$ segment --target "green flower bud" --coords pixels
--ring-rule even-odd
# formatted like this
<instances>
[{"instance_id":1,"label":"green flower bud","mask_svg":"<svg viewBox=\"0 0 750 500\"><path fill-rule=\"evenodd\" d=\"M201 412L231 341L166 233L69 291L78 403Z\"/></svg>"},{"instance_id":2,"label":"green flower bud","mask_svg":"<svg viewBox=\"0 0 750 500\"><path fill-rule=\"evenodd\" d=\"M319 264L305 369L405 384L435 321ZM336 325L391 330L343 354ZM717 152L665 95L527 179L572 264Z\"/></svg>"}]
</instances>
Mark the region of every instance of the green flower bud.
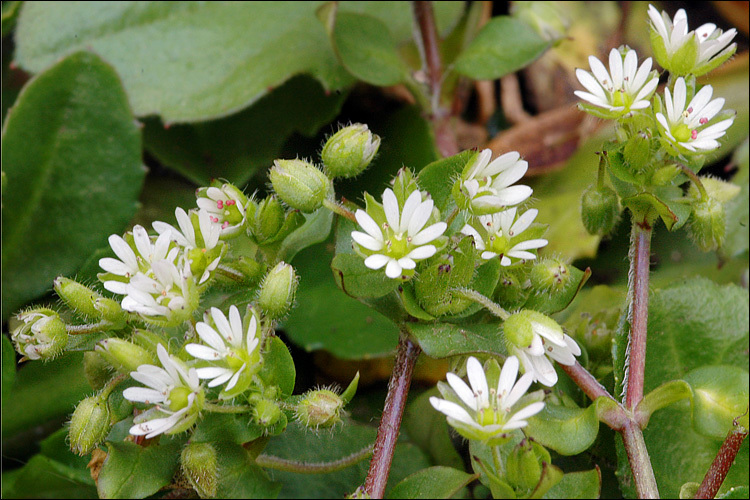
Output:
<instances>
[{"instance_id":1,"label":"green flower bud","mask_svg":"<svg viewBox=\"0 0 750 500\"><path fill-rule=\"evenodd\" d=\"M149 351L138 345L122 339L113 337L101 341L96 345L95 350L105 360L121 373L129 373L137 370L140 365L149 364L153 365L157 364L155 358Z\"/></svg>"},{"instance_id":2,"label":"green flower bud","mask_svg":"<svg viewBox=\"0 0 750 500\"><path fill-rule=\"evenodd\" d=\"M534 337L534 333L532 325L529 319L523 312L514 314L506 319L503 326L506 340L510 343L519 348L526 348L531 345Z\"/></svg>"},{"instance_id":3,"label":"green flower bud","mask_svg":"<svg viewBox=\"0 0 750 500\"><path fill-rule=\"evenodd\" d=\"M330 390L326 389L319 389L308 392L299 403L296 408L297 419L303 423L306 427L316 429L321 427L328 428L340 422L345 403L341 396Z\"/></svg>"},{"instance_id":4,"label":"green flower bud","mask_svg":"<svg viewBox=\"0 0 750 500\"><path fill-rule=\"evenodd\" d=\"M701 250L706 251L716 250L723 244L726 230L725 215L722 204L714 198L708 197L706 199L695 202L688 226L688 233L691 238Z\"/></svg>"},{"instance_id":5,"label":"green flower bud","mask_svg":"<svg viewBox=\"0 0 750 500\"><path fill-rule=\"evenodd\" d=\"M653 174L651 178L651 184L658 186L667 185L681 172L680 168L676 165L667 165L669 166L662 167L656 170Z\"/></svg>"},{"instance_id":6,"label":"green flower bud","mask_svg":"<svg viewBox=\"0 0 750 500\"><path fill-rule=\"evenodd\" d=\"M284 223L285 216L283 207L275 196L269 196L259 203L257 210L255 210L255 216L250 223L249 230L251 234L260 245L271 241L279 233Z\"/></svg>"},{"instance_id":7,"label":"green flower bud","mask_svg":"<svg viewBox=\"0 0 750 500\"><path fill-rule=\"evenodd\" d=\"M642 131L631 136L627 141L623 149L623 155L625 162L629 165L630 169L636 172L642 171L651 162L651 144L647 134Z\"/></svg>"},{"instance_id":8,"label":"green flower bud","mask_svg":"<svg viewBox=\"0 0 750 500\"><path fill-rule=\"evenodd\" d=\"M496 302L502 304L504 308L512 310L521 307L526 301L529 295L530 287L530 281L528 277L530 273L528 266L519 266L517 267L503 267L493 296Z\"/></svg>"},{"instance_id":9,"label":"green flower bud","mask_svg":"<svg viewBox=\"0 0 750 500\"><path fill-rule=\"evenodd\" d=\"M570 273L567 265L559 259L543 259L533 266L529 277L533 288L540 292L558 292L564 288L570 280Z\"/></svg>"},{"instance_id":10,"label":"green flower bud","mask_svg":"<svg viewBox=\"0 0 750 500\"><path fill-rule=\"evenodd\" d=\"M56 292L65 303L69 307L79 314L90 319L100 319L102 314L95 308L94 304L97 299L103 298L100 294L89 288L71 279L60 276L54 280L53 285Z\"/></svg>"},{"instance_id":11,"label":"green flower bud","mask_svg":"<svg viewBox=\"0 0 750 500\"><path fill-rule=\"evenodd\" d=\"M183 449L181 453L181 469L183 474L201 498L212 498L216 496L218 483L218 467L217 452L211 444L207 443L188 443Z\"/></svg>"},{"instance_id":12,"label":"green flower bud","mask_svg":"<svg viewBox=\"0 0 750 500\"><path fill-rule=\"evenodd\" d=\"M91 351L86 351L84 354L83 363L84 375L93 389L98 390L102 388L112 377L111 365L97 352Z\"/></svg>"},{"instance_id":13,"label":"green flower bud","mask_svg":"<svg viewBox=\"0 0 750 500\"><path fill-rule=\"evenodd\" d=\"M267 399L259 399L255 404L253 411L253 420L259 425L263 427L272 427L280 420L283 414L281 409L275 401Z\"/></svg>"},{"instance_id":14,"label":"green flower bud","mask_svg":"<svg viewBox=\"0 0 750 500\"><path fill-rule=\"evenodd\" d=\"M106 395L96 395L84 399L77 406L71 418L69 430L69 441L71 450L81 456L89 453L105 439L111 427L110 411Z\"/></svg>"},{"instance_id":15,"label":"green flower bud","mask_svg":"<svg viewBox=\"0 0 750 500\"><path fill-rule=\"evenodd\" d=\"M415 295L420 305L425 311L434 316L438 316L446 314L457 314L465 310L471 305L472 301L455 295L454 289L468 287L474 275L475 252L472 237L467 237L462 239L456 248L436 259L428 268L421 271L418 280L414 283Z\"/></svg>"},{"instance_id":16,"label":"green flower bud","mask_svg":"<svg viewBox=\"0 0 750 500\"><path fill-rule=\"evenodd\" d=\"M269 177L276 193L280 199L292 207L306 213L312 212L321 207L331 187L331 182L319 169L304 161L296 159L294 160L275 160L274 164L269 173Z\"/></svg>"},{"instance_id":17,"label":"green flower bud","mask_svg":"<svg viewBox=\"0 0 750 500\"><path fill-rule=\"evenodd\" d=\"M272 319L279 319L288 313L293 304L298 283L298 278L293 267L283 262L279 262L266 276L260 289L257 303L264 315Z\"/></svg>"},{"instance_id":18,"label":"green flower bud","mask_svg":"<svg viewBox=\"0 0 750 500\"><path fill-rule=\"evenodd\" d=\"M10 332L17 351L29 359L35 360L42 359L47 360L52 359L61 353L67 345L69 338L65 325L56 312L46 308L35 308L19 314L10 321Z\"/></svg>"},{"instance_id":19,"label":"green flower bud","mask_svg":"<svg viewBox=\"0 0 750 500\"><path fill-rule=\"evenodd\" d=\"M529 439L524 439L518 444L508 456L506 464L506 478L510 484L520 493L527 493L534 490L539 483L542 477L543 469L542 463L551 464L551 458L549 453L544 447Z\"/></svg>"},{"instance_id":20,"label":"green flower bud","mask_svg":"<svg viewBox=\"0 0 750 500\"><path fill-rule=\"evenodd\" d=\"M614 190L606 186L599 190L593 185L584 191L581 203L581 215L584 226L589 233L593 235L607 236L613 231L618 223L621 209L618 197Z\"/></svg>"},{"instance_id":21,"label":"green flower bud","mask_svg":"<svg viewBox=\"0 0 750 500\"><path fill-rule=\"evenodd\" d=\"M380 137L372 133L365 124L354 124L343 128L328 139L321 153L321 158L325 166L326 171L331 178L349 178L357 176L367 168L377 153L380 143Z\"/></svg>"}]
</instances>

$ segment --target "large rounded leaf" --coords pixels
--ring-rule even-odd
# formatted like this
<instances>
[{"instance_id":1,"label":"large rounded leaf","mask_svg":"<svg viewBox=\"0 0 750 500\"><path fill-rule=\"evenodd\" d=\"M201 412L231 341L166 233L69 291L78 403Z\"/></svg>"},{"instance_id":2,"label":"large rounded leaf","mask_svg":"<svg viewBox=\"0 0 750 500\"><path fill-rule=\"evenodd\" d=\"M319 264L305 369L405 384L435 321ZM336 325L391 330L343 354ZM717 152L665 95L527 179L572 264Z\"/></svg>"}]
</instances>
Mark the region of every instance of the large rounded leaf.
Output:
<instances>
[{"instance_id":1,"label":"large rounded leaf","mask_svg":"<svg viewBox=\"0 0 750 500\"><path fill-rule=\"evenodd\" d=\"M145 173L141 165L141 149L140 132L131 112L119 78L111 67L91 53L77 53L63 60L31 81L22 92L6 120L2 135L2 165L7 178L7 187L3 195L2 226L2 311L4 320L15 309L48 290L56 275L73 275L94 250L105 245L108 234L122 231L135 212L137 199Z\"/></svg>"}]
</instances>

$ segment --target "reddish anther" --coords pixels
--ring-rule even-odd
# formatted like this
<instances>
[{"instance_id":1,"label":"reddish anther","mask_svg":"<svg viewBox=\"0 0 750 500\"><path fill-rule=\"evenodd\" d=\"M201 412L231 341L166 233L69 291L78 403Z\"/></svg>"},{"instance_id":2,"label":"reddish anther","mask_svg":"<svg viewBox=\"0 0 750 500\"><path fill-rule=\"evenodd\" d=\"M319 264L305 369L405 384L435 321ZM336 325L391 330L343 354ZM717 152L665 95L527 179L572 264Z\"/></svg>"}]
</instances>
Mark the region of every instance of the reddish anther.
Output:
<instances>
[{"instance_id":1,"label":"reddish anther","mask_svg":"<svg viewBox=\"0 0 750 500\"><path fill-rule=\"evenodd\" d=\"M693 112L693 108L691 107L690 106L687 110L688 113L692 113Z\"/></svg>"},{"instance_id":2,"label":"reddish anther","mask_svg":"<svg viewBox=\"0 0 750 500\"><path fill-rule=\"evenodd\" d=\"M693 140L697 139L697 134L698 136L697 130L692 130L691 133L691 139Z\"/></svg>"},{"instance_id":3,"label":"reddish anther","mask_svg":"<svg viewBox=\"0 0 750 500\"><path fill-rule=\"evenodd\" d=\"M700 119L699 122L701 125L705 125L708 121L709 120L705 117L704 117Z\"/></svg>"},{"instance_id":4,"label":"reddish anther","mask_svg":"<svg viewBox=\"0 0 750 500\"><path fill-rule=\"evenodd\" d=\"M224 205L224 204L223 200L217 200L217 208L219 209L223 209Z\"/></svg>"},{"instance_id":5,"label":"reddish anther","mask_svg":"<svg viewBox=\"0 0 750 500\"><path fill-rule=\"evenodd\" d=\"M227 200L225 204L228 206L231 206L236 204L236 201L234 200Z\"/></svg>"}]
</instances>

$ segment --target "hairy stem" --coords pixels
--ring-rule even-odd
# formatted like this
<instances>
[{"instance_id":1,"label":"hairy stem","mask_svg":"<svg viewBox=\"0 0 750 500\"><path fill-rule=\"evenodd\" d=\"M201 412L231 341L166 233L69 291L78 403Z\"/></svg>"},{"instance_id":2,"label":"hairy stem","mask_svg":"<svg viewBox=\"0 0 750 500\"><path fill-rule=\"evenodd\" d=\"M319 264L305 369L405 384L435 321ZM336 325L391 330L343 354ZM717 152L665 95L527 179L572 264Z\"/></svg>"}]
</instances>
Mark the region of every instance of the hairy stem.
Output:
<instances>
[{"instance_id":1,"label":"hairy stem","mask_svg":"<svg viewBox=\"0 0 750 500\"><path fill-rule=\"evenodd\" d=\"M743 442L748 434L748 430L736 425L728 434L711 465L697 491L694 498L699 499L711 499L715 497L736 457Z\"/></svg>"},{"instance_id":2,"label":"hairy stem","mask_svg":"<svg viewBox=\"0 0 750 500\"><path fill-rule=\"evenodd\" d=\"M641 429L636 422L632 420L628 420L622 430L621 433L636 487L637 496L642 499L647 498L659 499L659 493L650 460Z\"/></svg>"},{"instance_id":3,"label":"hairy stem","mask_svg":"<svg viewBox=\"0 0 750 500\"><path fill-rule=\"evenodd\" d=\"M343 217L348 219L356 223L356 218L354 213L337 202L326 199L323 202L323 206L327 208L336 214Z\"/></svg>"},{"instance_id":4,"label":"hairy stem","mask_svg":"<svg viewBox=\"0 0 750 500\"><path fill-rule=\"evenodd\" d=\"M372 454L373 450L372 444L360 450L340 459L328 462L305 462L283 459L278 457L261 454L256 459L256 464L264 468L267 468L302 474L322 474L337 471L349 467L358 463L365 459Z\"/></svg>"},{"instance_id":5,"label":"hairy stem","mask_svg":"<svg viewBox=\"0 0 750 500\"><path fill-rule=\"evenodd\" d=\"M379 426L368 473L364 486L365 492L371 498L383 498L397 440L414 366L421 351L419 347L410 340L406 333L402 332L399 341L395 364L389 384L383 412Z\"/></svg>"},{"instance_id":6,"label":"hairy stem","mask_svg":"<svg viewBox=\"0 0 750 500\"><path fill-rule=\"evenodd\" d=\"M243 405L236 406L234 405L225 405L214 403L206 402L204 405L204 409L207 411L217 413L237 414L240 413L248 413L252 411L254 407L253 406Z\"/></svg>"},{"instance_id":7,"label":"hairy stem","mask_svg":"<svg viewBox=\"0 0 750 500\"><path fill-rule=\"evenodd\" d=\"M599 397L604 397L612 401L612 410L607 409L599 416L600 420L610 427L615 430L622 430L628 418L627 414L622 407L606 389L595 377L576 361L574 365L567 366L560 364L559 365L566 373L583 391L592 401L596 401Z\"/></svg>"},{"instance_id":8,"label":"hairy stem","mask_svg":"<svg viewBox=\"0 0 750 500\"><path fill-rule=\"evenodd\" d=\"M646 220L638 220L634 214L630 253L632 286L629 292L631 299L630 307L631 317L630 328L631 326L628 348L628 358L629 362L625 403L627 409L634 410L643 398L643 394L646 354L649 287L649 268L652 227Z\"/></svg>"}]
</instances>

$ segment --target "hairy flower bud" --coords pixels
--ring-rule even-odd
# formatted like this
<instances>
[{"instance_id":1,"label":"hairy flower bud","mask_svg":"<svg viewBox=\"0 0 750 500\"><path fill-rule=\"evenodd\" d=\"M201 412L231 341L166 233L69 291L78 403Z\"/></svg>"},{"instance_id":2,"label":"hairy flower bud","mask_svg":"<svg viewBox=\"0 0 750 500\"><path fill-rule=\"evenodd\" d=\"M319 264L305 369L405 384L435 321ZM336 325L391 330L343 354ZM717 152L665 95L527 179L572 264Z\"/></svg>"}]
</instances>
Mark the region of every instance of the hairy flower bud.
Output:
<instances>
[{"instance_id":1,"label":"hairy flower bud","mask_svg":"<svg viewBox=\"0 0 750 500\"><path fill-rule=\"evenodd\" d=\"M269 177L276 193L280 199L292 207L306 213L310 213L321 207L331 187L330 180L316 167L302 160L296 159L294 160L275 160L274 164L269 173Z\"/></svg>"},{"instance_id":2,"label":"hairy flower bud","mask_svg":"<svg viewBox=\"0 0 750 500\"><path fill-rule=\"evenodd\" d=\"M259 399L255 404L253 411L253 420L259 425L266 428L274 426L282 417L283 413L280 407L275 401L268 399Z\"/></svg>"},{"instance_id":3,"label":"hairy flower bud","mask_svg":"<svg viewBox=\"0 0 750 500\"><path fill-rule=\"evenodd\" d=\"M46 308L35 308L19 314L11 320L10 325L11 337L18 352L30 359L35 360L42 359L49 360L60 354L67 345L69 338L65 325L56 312Z\"/></svg>"},{"instance_id":4,"label":"hairy flower bud","mask_svg":"<svg viewBox=\"0 0 750 500\"><path fill-rule=\"evenodd\" d=\"M526 310L510 315L505 321L503 327L505 335L506 341L519 348L523 348L527 347L531 344L534 337L534 331L530 320L527 314L528 310Z\"/></svg>"},{"instance_id":5,"label":"hairy flower bud","mask_svg":"<svg viewBox=\"0 0 750 500\"><path fill-rule=\"evenodd\" d=\"M372 133L365 124L354 124L343 128L328 139L321 153L321 158L325 166L326 171L331 178L349 178L357 176L367 168L377 153L380 143L380 137Z\"/></svg>"},{"instance_id":6,"label":"hairy flower bud","mask_svg":"<svg viewBox=\"0 0 750 500\"><path fill-rule=\"evenodd\" d=\"M94 305L95 301L102 297L99 293L71 279L60 276L55 279L53 283L54 288L59 297L64 301L66 305L72 309L77 313L89 319L100 319L101 315Z\"/></svg>"},{"instance_id":7,"label":"hairy flower bud","mask_svg":"<svg viewBox=\"0 0 750 500\"><path fill-rule=\"evenodd\" d=\"M506 477L508 481L519 493L523 493L531 491L537 486L542 478L543 468L543 463L551 464L551 458L549 452L541 445L529 439L524 439L518 444L508 456L506 464Z\"/></svg>"},{"instance_id":8,"label":"hairy flower bud","mask_svg":"<svg viewBox=\"0 0 750 500\"><path fill-rule=\"evenodd\" d=\"M584 191L581 203L581 215L584 226L589 233L593 235L607 236L614 230L618 222L621 209L618 197L614 190L608 187L604 187L600 189L592 185Z\"/></svg>"},{"instance_id":9,"label":"hairy flower bud","mask_svg":"<svg viewBox=\"0 0 750 500\"><path fill-rule=\"evenodd\" d=\"M260 289L257 303L265 316L274 319L278 319L284 316L291 308L293 304L298 282L298 278L293 267L281 261L272 269L267 274Z\"/></svg>"},{"instance_id":10,"label":"hairy flower bud","mask_svg":"<svg viewBox=\"0 0 750 500\"><path fill-rule=\"evenodd\" d=\"M109 363L117 370L122 373L129 373L137 370L139 366L149 364L156 364L156 359L149 351L138 345L123 339L113 337L102 340L96 345L95 350Z\"/></svg>"},{"instance_id":11,"label":"hairy flower bud","mask_svg":"<svg viewBox=\"0 0 750 500\"><path fill-rule=\"evenodd\" d=\"M563 289L567 285L570 280L570 273L567 265L561 259L544 259L534 265L530 273L529 277L533 288L540 292L557 292Z\"/></svg>"},{"instance_id":12,"label":"hairy flower bud","mask_svg":"<svg viewBox=\"0 0 750 500\"><path fill-rule=\"evenodd\" d=\"M316 429L321 427L326 428L330 427L341 421L341 415L345 402L343 398L331 390L325 389L319 389L308 392L299 403L296 408L297 418L307 427Z\"/></svg>"},{"instance_id":13,"label":"hairy flower bud","mask_svg":"<svg viewBox=\"0 0 750 500\"><path fill-rule=\"evenodd\" d=\"M217 452L211 444L207 443L188 443L183 449L181 453L181 469L183 474L201 498L212 498L216 496L218 483L218 467Z\"/></svg>"},{"instance_id":14,"label":"hairy flower bud","mask_svg":"<svg viewBox=\"0 0 750 500\"><path fill-rule=\"evenodd\" d=\"M69 440L71 450L79 455L84 455L89 453L105 439L111 427L111 414L106 395L100 394L83 399L76 408L71 418L69 430Z\"/></svg>"},{"instance_id":15,"label":"hairy flower bud","mask_svg":"<svg viewBox=\"0 0 750 500\"><path fill-rule=\"evenodd\" d=\"M462 238L458 246L434 261L430 266L421 271L419 278L414 285L416 297L423 309L433 316L461 313L473 303L469 300L456 295L454 289L468 287L474 275L474 265L476 254L472 237Z\"/></svg>"},{"instance_id":16,"label":"hairy flower bud","mask_svg":"<svg viewBox=\"0 0 750 500\"><path fill-rule=\"evenodd\" d=\"M725 215L723 207L721 203L715 199L709 197L704 200L700 200L695 202L688 226L688 233L691 238L702 251L710 251L715 250L723 244L726 231Z\"/></svg>"},{"instance_id":17,"label":"hairy flower bud","mask_svg":"<svg viewBox=\"0 0 750 500\"><path fill-rule=\"evenodd\" d=\"M281 229L284 223L284 210L276 196L269 196L260 202L254 213L254 218L250 222L249 231L259 244L262 244L273 239Z\"/></svg>"},{"instance_id":18,"label":"hairy flower bud","mask_svg":"<svg viewBox=\"0 0 750 500\"><path fill-rule=\"evenodd\" d=\"M112 377L111 365L97 352L93 351L85 351L83 359L83 365L84 375L92 388L99 391Z\"/></svg>"}]
</instances>

